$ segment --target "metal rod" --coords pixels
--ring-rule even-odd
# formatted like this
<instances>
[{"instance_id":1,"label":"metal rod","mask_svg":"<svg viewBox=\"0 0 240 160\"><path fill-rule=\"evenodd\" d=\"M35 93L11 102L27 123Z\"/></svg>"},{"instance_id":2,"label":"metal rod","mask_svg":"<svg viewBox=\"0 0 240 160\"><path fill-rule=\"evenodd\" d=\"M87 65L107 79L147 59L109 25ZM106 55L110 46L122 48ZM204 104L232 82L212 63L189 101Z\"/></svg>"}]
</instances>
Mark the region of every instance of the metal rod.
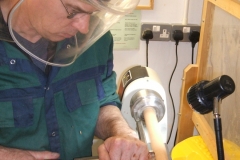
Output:
<instances>
[{"instance_id":1,"label":"metal rod","mask_svg":"<svg viewBox=\"0 0 240 160\"><path fill-rule=\"evenodd\" d=\"M223 144L222 131L222 127L221 120L219 112L220 111L221 99L218 99L216 96L214 99L214 106L213 110L214 118L214 124L216 139L217 150L218 160L224 160L224 151Z\"/></svg>"}]
</instances>

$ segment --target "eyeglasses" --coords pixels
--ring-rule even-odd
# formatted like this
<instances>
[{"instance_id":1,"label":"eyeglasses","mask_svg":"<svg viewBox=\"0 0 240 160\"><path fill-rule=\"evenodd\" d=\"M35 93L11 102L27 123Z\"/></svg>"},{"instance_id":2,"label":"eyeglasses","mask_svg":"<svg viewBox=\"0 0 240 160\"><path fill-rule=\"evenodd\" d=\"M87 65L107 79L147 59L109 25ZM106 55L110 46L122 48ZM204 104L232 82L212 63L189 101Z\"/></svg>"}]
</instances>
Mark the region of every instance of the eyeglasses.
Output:
<instances>
[{"instance_id":1,"label":"eyeglasses","mask_svg":"<svg viewBox=\"0 0 240 160\"><path fill-rule=\"evenodd\" d=\"M76 14L86 14L90 15L93 13L89 13L84 11L76 11L74 10L71 12L70 13L67 7L63 2L64 1L60 0L66 11L68 15L67 17L68 19L72 19Z\"/></svg>"}]
</instances>

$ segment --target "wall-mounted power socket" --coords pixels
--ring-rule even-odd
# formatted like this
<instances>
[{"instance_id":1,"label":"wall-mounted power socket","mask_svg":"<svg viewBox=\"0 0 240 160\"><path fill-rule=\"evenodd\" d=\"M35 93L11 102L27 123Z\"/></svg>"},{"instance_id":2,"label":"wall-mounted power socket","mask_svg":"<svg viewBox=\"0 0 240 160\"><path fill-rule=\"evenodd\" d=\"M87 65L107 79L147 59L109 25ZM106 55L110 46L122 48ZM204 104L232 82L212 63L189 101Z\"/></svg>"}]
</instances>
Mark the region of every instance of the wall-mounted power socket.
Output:
<instances>
[{"instance_id":1,"label":"wall-mounted power socket","mask_svg":"<svg viewBox=\"0 0 240 160\"><path fill-rule=\"evenodd\" d=\"M153 39L150 39L150 41L170 41L171 39L172 25L170 24L153 23L143 23L141 26L141 34L142 36L142 33L146 30L152 30L153 34ZM140 40L145 40L141 36Z\"/></svg>"},{"instance_id":2,"label":"wall-mounted power socket","mask_svg":"<svg viewBox=\"0 0 240 160\"><path fill-rule=\"evenodd\" d=\"M200 26L198 25L190 24L186 25L178 24L172 24L172 30L171 37L171 41L175 41L172 36L173 35L172 33L176 30L181 30L183 33L183 40L179 41L182 42L190 42L189 37L191 31L196 31L200 32Z\"/></svg>"}]
</instances>

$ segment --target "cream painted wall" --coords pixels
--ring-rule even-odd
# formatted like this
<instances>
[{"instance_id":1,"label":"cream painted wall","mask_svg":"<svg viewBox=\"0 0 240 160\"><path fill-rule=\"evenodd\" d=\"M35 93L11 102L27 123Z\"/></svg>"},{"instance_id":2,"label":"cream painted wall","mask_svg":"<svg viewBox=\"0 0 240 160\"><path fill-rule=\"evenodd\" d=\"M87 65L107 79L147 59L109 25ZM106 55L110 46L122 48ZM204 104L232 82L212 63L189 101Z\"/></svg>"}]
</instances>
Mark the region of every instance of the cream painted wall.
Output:
<instances>
[{"instance_id":1,"label":"cream painted wall","mask_svg":"<svg viewBox=\"0 0 240 160\"><path fill-rule=\"evenodd\" d=\"M175 63L176 59L175 48L175 42L149 42L149 67L155 70L159 76L161 80L162 84L165 89L167 96L167 102L169 110L169 130L172 123L173 118L173 114L172 105L168 90L168 85L171 74L174 68ZM182 23L184 12L184 0L155 0L154 5L154 10L149 10L141 11L142 15L141 22L168 23ZM177 67L171 83L171 92L173 97L174 103L176 110L176 116L175 120L173 133L171 137L170 143L168 145L170 151L173 146L174 142L177 124L179 107L180 103L180 90L181 88L183 71L186 66L191 63L191 44L186 42L180 42L178 46L178 65ZM114 51L114 69L117 73L117 82L119 83L121 76L125 70L135 65L141 65L145 66L145 41L140 41L140 49L138 50ZM203 0L190 0L189 6L189 10L188 23L192 24L196 24L200 25L201 17L202 12ZM195 51L195 56L196 58L197 50L198 46L196 44Z\"/></svg>"}]
</instances>

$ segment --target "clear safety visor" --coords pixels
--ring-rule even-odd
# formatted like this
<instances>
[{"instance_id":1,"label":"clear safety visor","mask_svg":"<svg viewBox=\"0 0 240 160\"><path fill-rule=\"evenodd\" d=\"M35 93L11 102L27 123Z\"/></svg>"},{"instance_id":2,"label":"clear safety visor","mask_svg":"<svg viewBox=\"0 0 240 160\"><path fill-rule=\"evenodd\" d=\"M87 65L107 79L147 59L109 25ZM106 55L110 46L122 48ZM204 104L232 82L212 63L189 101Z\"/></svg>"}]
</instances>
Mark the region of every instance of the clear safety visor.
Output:
<instances>
[{"instance_id":1,"label":"clear safety visor","mask_svg":"<svg viewBox=\"0 0 240 160\"><path fill-rule=\"evenodd\" d=\"M91 13L80 13L76 11L72 10L67 10L70 8L65 8L68 13L69 11L69 18L76 15L81 18L79 15L82 14L86 14L90 16L90 20L86 23L89 23L89 31L85 34L78 32L73 36L69 38L59 41L53 55L50 56L30 49L29 46L22 42L22 40L19 36L17 32L14 31L14 26L12 26L13 17L17 10L24 0L20 0L14 7L10 13L8 21L10 34L17 45L28 54L39 61L48 65L59 66L67 66L71 64L85 51L99 39L103 35L108 31L113 24L117 22L125 15L132 12L136 7L140 0L76 0L76 3L82 3L85 5L91 6L95 8L95 11ZM63 3L64 1L58 0ZM67 13L66 16L67 19Z\"/></svg>"}]
</instances>

